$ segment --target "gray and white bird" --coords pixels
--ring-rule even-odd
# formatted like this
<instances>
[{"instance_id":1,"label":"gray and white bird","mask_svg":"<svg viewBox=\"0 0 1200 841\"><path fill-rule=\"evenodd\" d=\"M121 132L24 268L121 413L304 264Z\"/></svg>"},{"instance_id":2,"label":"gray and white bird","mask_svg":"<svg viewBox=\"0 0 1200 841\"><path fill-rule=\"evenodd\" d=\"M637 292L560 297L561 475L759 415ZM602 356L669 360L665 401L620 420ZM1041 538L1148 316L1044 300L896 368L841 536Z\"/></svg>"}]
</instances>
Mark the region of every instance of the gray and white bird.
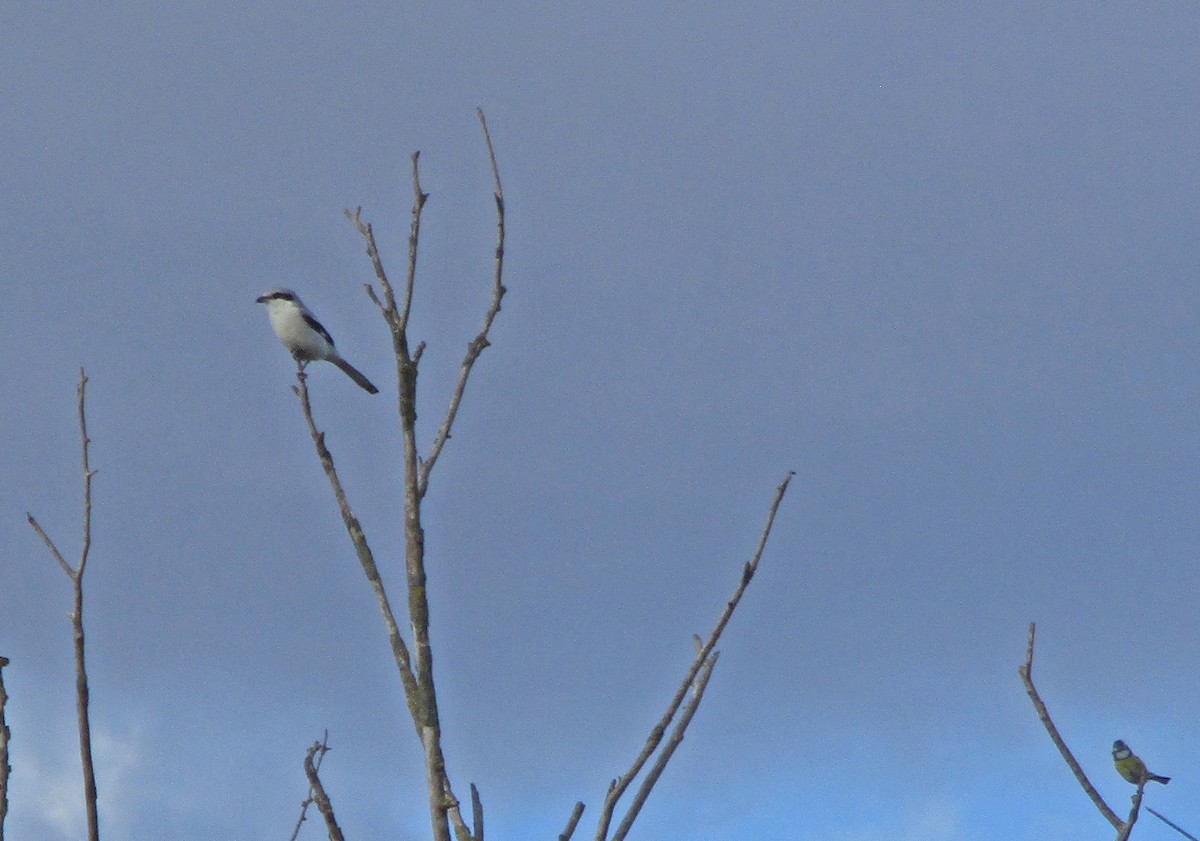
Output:
<instances>
[{"instance_id":1,"label":"gray and white bird","mask_svg":"<svg viewBox=\"0 0 1200 841\"><path fill-rule=\"evenodd\" d=\"M288 289L275 289L257 298L255 302L266 305L271 326L275 334L296 360L302 363L319 360L331 362L343 371L358 385L371 394L378 393L378 389L360 372L349 363L339 354L329 333L305 306L296 293Z\"/></svg>"}]
</instances>

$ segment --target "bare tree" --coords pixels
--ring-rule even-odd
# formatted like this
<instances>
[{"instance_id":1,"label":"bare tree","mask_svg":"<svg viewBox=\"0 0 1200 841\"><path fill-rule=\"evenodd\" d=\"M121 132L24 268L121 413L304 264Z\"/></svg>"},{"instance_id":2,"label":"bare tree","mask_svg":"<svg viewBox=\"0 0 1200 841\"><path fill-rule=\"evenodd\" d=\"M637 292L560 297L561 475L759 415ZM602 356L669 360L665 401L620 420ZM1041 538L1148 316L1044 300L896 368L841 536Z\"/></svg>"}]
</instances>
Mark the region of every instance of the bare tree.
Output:
<instances>
[{"instance_id":1,"label":"bare tree","mask_svg":"<svg viewBox=\"0 0 1200 841\"><path fill-rule=\"evenodd\" d=\"M88 709L89 695L85 658L85 644L83 620L83 578L91 543L91 483L96 471L90 468L85 406L85 389L88 379L81 367L77 389L77 401L82 453L83 487L83 533L79 561L75 568L69 564L32 514L27 514L27 520L71 581L73 594L73 609L68 616L72 624L76 678L76 705L89 841L99 840L96 781L93 762Z\"/></svg>"},{"instance_id":2,"label":"bare tree","mask_svg":"<svg viewBox=\"0 0 1200 841\"><path fill-rule=\"evenodd\" d=\"M441 744L441 727L434 677L426 578L422 506L436 462L449 439L475 362L489 345L488 337L506 291L502 282L505 239L505 204L494 150L483 111L477 111L493 176L497 234L490 299L479 331L468 344L448 406L427 452L422 459L416 438L418 365L426 345L412 342L408 329L413 303L422 212L428 197L419 184L419 151L410 158L413 193L406 277L399 295L388 277L370 224L361 219L361 208L345 213L363 239L379 286L366 285L366 292L388 326L395 355L403 470L406 584L410 642L404 638L366 536L349 503L324 436L314 420L304 367L298 362L295 391L318 456L340 510L348 534L381 612L416 734L424 752L429 815L435 841L449 841L452 829L457 841L483 841L483 809L476 785L471 784L472 826L467 826L448 774ZM718 656L715 646L755 573L778 508L791 479L791 473L777 489L756 550L743 569L741 579L707 640L696 639L696 655L666 710L629 770L610 784L597 828L596 841L623 840L685 733L701 701ZM616 804L644 769L645 774L616 830L609 834ZM585 808L578 802L559 841L570 840ZM314 792L317 788L315 770L308 776ZM311 750L305 766L311 766Z\"/></svg>"},{"instance_id":3,"label":"bare tree","mask_svg":"<svg viewBox=\"0 0 1200 841\"><path fill-rule=\"evenodd\" d=\"M504 199L494 152L483 111L478 113L492 169L497 217L497 238L491 300L478 333L468 345L454 392L437 433L424 459L419 456L416 436L417 372L425 344L411 345L407 329L413 300L422 209L428 197L420 186L417 152L411 158L414 199L410 229L407 277L399 300L380 258L371 224L361 221L361 208L345 214L363 238L381 291L368 284L365 289L389 328L395 353L399 416L402 436L407 604L412 650L402 635L372 551L359 522L349 504L329 450L314 420L303 365L297 362L297 383L295 390L319 458L341 512L349 536L382 615L416 734L424 752L428 805L434 841L450 841L451 825L458 841L482 840L482 809L475 786L471 786L474 832L466 826L446 768L441 742L441 728L433 669L421 504L429 486L432 469L450 436L473 366L489 342L487 337L506 290L502 283L504 247Z\"/></svg>"}]
</instances>

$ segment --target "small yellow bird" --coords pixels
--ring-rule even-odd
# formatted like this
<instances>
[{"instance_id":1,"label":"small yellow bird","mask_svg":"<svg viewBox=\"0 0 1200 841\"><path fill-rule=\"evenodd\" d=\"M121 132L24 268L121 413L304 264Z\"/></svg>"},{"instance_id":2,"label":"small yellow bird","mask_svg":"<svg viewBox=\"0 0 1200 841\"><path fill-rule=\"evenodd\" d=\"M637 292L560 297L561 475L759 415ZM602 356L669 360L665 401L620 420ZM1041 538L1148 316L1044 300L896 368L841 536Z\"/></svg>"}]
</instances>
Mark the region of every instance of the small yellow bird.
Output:
<instances>
[{"instance_id":1,"label":"small yellow bird","mask_svg":"<svg viewBox=\"0 0 1200 841\"><path fill-rule=\"evenodd\" d=\"M1124 779L1131 783L1138 784L1144 781L1152 781L1166 785L1171 778L1154 774L1148 771L1145 764L1139 757L1132 753L1123 741L1118 740L1114 742L1112 751L1114 764L1117 771Z\"/></svg>"}]
</instances>

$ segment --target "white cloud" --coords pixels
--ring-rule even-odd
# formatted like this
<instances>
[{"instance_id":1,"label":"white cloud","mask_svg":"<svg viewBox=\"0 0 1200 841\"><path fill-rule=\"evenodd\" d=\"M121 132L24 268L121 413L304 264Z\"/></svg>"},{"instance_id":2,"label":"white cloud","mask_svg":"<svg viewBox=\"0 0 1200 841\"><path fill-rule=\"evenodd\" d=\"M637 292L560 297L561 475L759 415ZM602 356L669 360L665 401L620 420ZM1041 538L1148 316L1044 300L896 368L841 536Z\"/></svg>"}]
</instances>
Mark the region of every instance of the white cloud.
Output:
<instances>
[{"instance_id":1,"label":"white cloud","mask_svg":"<svg viewBox=\"0 0 1200 841\"><path fill-rule=\"evenodd\" d=\"M10 761L13 771L10 780L10 812L7 824L13 837L41 838L47 841L73 841L86 835L86 823L82 775L78 758L75 721L63 721L58 737L21 745L19 751L14 748ZM106 838L119 839L129 836L129 821L134 805L132 781L139 766L141 753L137 734L117 734L106 728L93 727L93 750L99 797L98 804L102 831Z\"/></svg>"}]
</instances>

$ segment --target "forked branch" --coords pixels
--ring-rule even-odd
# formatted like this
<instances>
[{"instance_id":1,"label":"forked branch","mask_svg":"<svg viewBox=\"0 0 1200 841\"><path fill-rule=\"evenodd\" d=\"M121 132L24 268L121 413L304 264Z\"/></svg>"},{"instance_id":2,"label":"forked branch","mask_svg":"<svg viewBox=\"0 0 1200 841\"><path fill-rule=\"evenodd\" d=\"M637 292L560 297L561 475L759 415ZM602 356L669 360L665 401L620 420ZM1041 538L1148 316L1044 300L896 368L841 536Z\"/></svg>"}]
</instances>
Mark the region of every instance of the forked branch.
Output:
<instances>
[{"instance_id":1,"label":"forked branch","mask_svg":"<svg viewBox=\"0 0 1200 841\"><path fill-rule=\"evenodd\" d=\"M671 736L663 746L654 763L641 783L623 819L612 836L612 841L623 841L627 835L653 788L657 783L670 759L681 742L688 727L700 703L720 653L714 650L704 663L695 680L692 696L672 730Z\"/></svg>"},{"instance_id":2,"label":"forked branch","mask_svg":"<svg viewBox=\"0 0 1200 841\"><path fill-rule=\"evenodd\" d=\"M413 672L409 650L400 632L374 557L361 526L348 501L329 450L326 446L324 433L318 430L313 417L304 364L297 361L297 385L293 389L301 404L303 414L321 464L329 482L349 536L361 566L376 598L387 632L389 641L411 711L416 689L416 679Z\"/></svg>"},{"instance_id":3,"label":"forked branch","mask_svg":"<svg viewBox=\"0 0 1200 841\"><path fill-rule=\"evenodd\" d=\"M307 815L307 809L314 801L314 789L311 782L306 797L302 802L299 816L289 841L296 841ZM328 751L328 731L325 730L322 741L314 743L309 755L315 754L313 764L315 773L319 771L324 756Z\"/></svg>"},{"instance_id":4,"label":"forked branch","mask_svg":"<svg viewBox=\"0 0 1200 841\"><path fill-rule=\"evenodd\" d=\"M494 182L494 196L497 213L497 241L495 250L492 297L480 330L468 345L466 353L460 368L459 377L441 426L421 467L418 483L418 495L423 498L427 491L430 474L446 442L450 437L451 429L458 412L472 368L482 351L489 346L488 335L495 319L501 308L501 302L506 290L502 282L505 236L505 206L501 183L492 143L483 111L477 108L477 113L484 135ZM410 265L416 265L414 256L410 261Z\"/></svg>"},{"instance_id":5,"label":"forked branch","mask_svg":"<svg viewBox=\"0 0 1200 841\"><path fill-rule=\"evenodd\" d=\"M83 533L78 564L72 567L32 514L27 514L27 520L72 583L73 609L69 615L72 625L76 679L76 707L89 841L99 841L98 823L97 792L90 735L89 694L85 657L85 644L83 618L83 576L89 555L91 542L91 483L96 471L90 469L89 450L85 406L85 391L88 380L81 367L77 389L77 408L81 442L83 481Z\"/></svg>"},{"instance_id":6,"label":"forked branch","mask_svg":"<svg viewBox=\"0 0 1200 841\"><path fill-rule=\"evenodd\" d=\"M668 728L683 704L690 689L693 693L692 698L635 797L611 840L618 841L624 838L685 732L701 700L716 659L714 648L745 592L757 569L780 504L795 473L791 471L777 488L755 551L750 561L745 564L740 581L706 640L697 645L696 655L660 720L654 727L641 751L625 774L612 781L606 794L595 836L595 841L606 841L616 805L636 777L659 748ZM561 837L569 840L570 832ZM572 832L574 825L568 825Z\"/></svg>"},{"instance_id":7,"label":"forked branch","mask_svg":"<svg viewBox=\"0 0 1200 841\"><path fill-rule=\"evenodd\" d=\"M304 769L310 785L311 799L315 803L325 822L330 841L344 841L344 837L336 820L331 801L326 792L318 774L319 757L314 764L314 755L322 756L329 750L325 742L316 742L308 749L304 762Z\"/></svg>"}]
</instances>

